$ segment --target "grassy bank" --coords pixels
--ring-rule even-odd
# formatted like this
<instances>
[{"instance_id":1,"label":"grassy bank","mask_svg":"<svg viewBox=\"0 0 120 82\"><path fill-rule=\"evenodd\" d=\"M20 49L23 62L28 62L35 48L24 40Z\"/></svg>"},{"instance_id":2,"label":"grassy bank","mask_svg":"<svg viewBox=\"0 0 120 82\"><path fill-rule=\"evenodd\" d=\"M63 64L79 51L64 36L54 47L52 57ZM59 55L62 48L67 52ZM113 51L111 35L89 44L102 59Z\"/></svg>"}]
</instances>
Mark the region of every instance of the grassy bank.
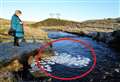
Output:
<instances>
[{"instance_id":1,"label":"grassy bank","mask_svg":"<svg viewBox=\"0 0 120 82\"><path fill-rule=\"evenodd\" d=\"M37 40L44 41L48 40L47 34L48 33L40 29L33 28L26 26L24 27L25 35L25 39L28 40L34 41ZM4 26L4 24L1 28L0 26L0 42L9 42L13 41L12 36L9 36L8 34L9 26Z\"/></svg>"}]
</instances>

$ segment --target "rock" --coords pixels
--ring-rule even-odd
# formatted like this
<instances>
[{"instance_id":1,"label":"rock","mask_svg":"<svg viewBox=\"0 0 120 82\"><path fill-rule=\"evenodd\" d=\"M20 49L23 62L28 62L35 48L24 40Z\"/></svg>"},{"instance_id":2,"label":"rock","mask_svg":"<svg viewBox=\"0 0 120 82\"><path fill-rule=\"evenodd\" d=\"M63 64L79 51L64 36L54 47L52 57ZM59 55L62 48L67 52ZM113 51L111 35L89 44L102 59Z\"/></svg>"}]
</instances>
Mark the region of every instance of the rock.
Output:
<instances>
[{"instance_id":1,"label":"rock","mask_svg":"<svg viewBox=\"0 0 120 82\"><path fill-rule=\"evenodd\" d=\"M13 46L13 43L0 43L0 59L1 61L5 60L5 62L9 62L13 59L15 59L13 58L23 61L21 60L26 59L23 57L28 57L26 56L31 54L29 53L31 53L39 48L41 45L40 43L22 43L21 42L20 47Z\"/></svg>"},{"instance_id":2,"label":"rock","mask_svg":"<svg viewBox=\"0 0 120 82\"><path fill-rule=\"evenodd\" d=\"M98 41L103 42L107 44L108 44L108 46L112 47L119 51L120 51L120 45L119 47L120 43L119 44L120 40L120 30L116 30L118 31L108 32L92 32L87 34L87 36L88 36Z\"/></svg>"},{"instance_id":3,"label":"rock","mask_svg":"<svg viewBox=\"0 0 120 82\"><path fill-rule=\"evenodd\" d=\"M43 82L44 79L45 81L48 77L43 74L43 72L39 71L39 68L38 71L34 72L34 70L30 68L30 66L32 62L31 60L33 60L33 56L35 56L38 52L38 48L42 46L41 45L40 43L23 43L19 44L22 46L18 47L14 47L13 44L14 43L0 43L0 59L1 61L5 61L4 64L6 66L1 66L8 69L11 69L11 66L13 70L15 67L15 70L9 72L11 73L15 76L13 78L17 79L14 81L1 81L0 79L0 82L18 82L35 81L39 82L39 81ZM17 70L20 69L20 65L22 66L22 70ZM36 66L34 69L36 70ZM1 67L0 70L1 72Z\"/></svg>"},{"instance_id":4,"label":"rock","mask_svg":"<svg viewBox=\"0 0 120 82\"><path fill-rule=\"evenodd\" d=\"M28 61L32 58L29 59L29 57L36 54L37 52L38 54L38 50L37 50L40 46L42 44L38 43L33 43L35 44L31 43L22 43L21 42L20 47L17 47L13 46L13 43L0 43L0 61L3 63L0 63L1 64L0 67L1 65L0 71L4 72L8 71L10 72L14 72L25 71L23 70L27 71L29 68L29 64L32 62Z\"/></svg>"},{"instance_id":5,"label":"rock","mask_svg":"<svg viewBox=\"0 0 120 82\"><path fill-rule=\"evenodd\" d=\"M97 32L91 32L86 35L93 38L97 37Z\"/></svg>"},{"instance_id":6,"label":"rock","mask_svg":"<svg viewBox=\"0 0 120 82\"><path fill-rule=\"evenodd\" d=\"M96 40L99 41L106 43L107 43L113 39L114 38L110 35L113 33L109 32L110 33L102 32L91 32L93 33L89 33L88 36L91 37Z\"/></svg>"},{"instance_id":7,"label":"rock","mask_svg":"<svg viewBox=\"0 0 120 82\"><path fill-rule=\"evenodd\" d=\"M112 34L113 40L112 39L109 43L110 46L120 51L120 45L119 47L120 43L119 44L120 40L120 30L116 30L118 31L114 31Z\"/></svg>"},{"instance_id":8,"label":"rock","mask_svg":"<svg viewBox=\"0 0 120 82\"><path fill-rule=\"evenodd\" d=\"M63 31L66 33L73 34L79 36L85 36L86 34L86 32L80 31L79 33L75 32Z\"/></svg>"},{"instance_id":9,"label":"rock","mask_svg":"<svg viewBox=\"0 0 120 82\"><path fill-rule=\"evenodd\" d=\"M116 69L118 68L114 69L116 72L120 72L120 69Z\"/></svg>"}]
</instances>

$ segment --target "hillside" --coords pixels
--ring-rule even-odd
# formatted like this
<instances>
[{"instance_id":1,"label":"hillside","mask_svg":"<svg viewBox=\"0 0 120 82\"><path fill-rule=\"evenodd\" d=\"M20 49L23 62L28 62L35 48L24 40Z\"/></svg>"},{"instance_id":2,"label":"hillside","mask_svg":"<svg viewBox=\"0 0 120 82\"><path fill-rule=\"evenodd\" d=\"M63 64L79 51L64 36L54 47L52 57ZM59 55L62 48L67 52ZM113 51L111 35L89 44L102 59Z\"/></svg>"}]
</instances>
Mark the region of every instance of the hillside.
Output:
<instances>
[{"instance_id":1,"label":"hillside","mask_svg":"<svg viewBox=\"0 0 120 82\"><path fill-rule=\"evenodd\" d=\"M120 18L112 18L102 19L92 20L88 20L83 22L79 22L67 20L61 19L51 18L47 18L49 19L46 19L42 21L37 22L31 25L36 26L64 26L74 24L102 24L107 25L113 23L120 23Z\"/></svg>"},{"instance_id":2,"label":"hillside","mask_svg":"<svg viewBox=\"0 0 120 82\"><path fill-rule=\"evenodd\" d=\"M103 32L108 32L118 29L120 29L120 18L113 18L101 19L93 20L89 20L82 22L78 22L61 19L49 18L48 19L35 23L30 26L35 27L42 27L42 29L49 30L65 31L74 32L86 31L87 32L96 31L100 32L98 31Z\"/></svg>"},{"instance_id":3,"label":"hillside","mask_svg":"<svg viewBox=\"0 0 120 82\"><path fill-rule=\"evenodd\" d=\"M81 23L83 24L89 27L89 26L92 27L97 27L110 28L114 28L115 26L120 24L120 18L108 18L106 19L93 20L88 20Z\"/></svg>"},{"instance_id":4,"label":"hillside","mask_svg":"<svg viewBox=\"0 0 120 82\"><path fill-rule=\"evenodd\" d=\"M0 18L0 25L9 25L10 23L10 21L6 19L2 18Z\"/></svg>"},{"instance_id":5,"label":"hillside","mask_svg":"<svg viewBox=\"0 0 120 82\"><path fill-rule=\"evenodd\" d=\"M0 25L10 25L10 20L2 18L0 18ZM35 23L36 22L30 21L23 21L26 25Z\"/></svg>"},{"instance_id":6,"label":"hillside","mask_svg":"<svg viewBox=\"0 0 120 82\"><path fill-rule=\"evenodd\" d=\"M35 27L44 26L65 26L73 24L76 24L80 22L76 22L62 19L49 18L47 19L46 19L42 21L38 22L34 24L31 25Z\"/></svg>"}]
</instances>

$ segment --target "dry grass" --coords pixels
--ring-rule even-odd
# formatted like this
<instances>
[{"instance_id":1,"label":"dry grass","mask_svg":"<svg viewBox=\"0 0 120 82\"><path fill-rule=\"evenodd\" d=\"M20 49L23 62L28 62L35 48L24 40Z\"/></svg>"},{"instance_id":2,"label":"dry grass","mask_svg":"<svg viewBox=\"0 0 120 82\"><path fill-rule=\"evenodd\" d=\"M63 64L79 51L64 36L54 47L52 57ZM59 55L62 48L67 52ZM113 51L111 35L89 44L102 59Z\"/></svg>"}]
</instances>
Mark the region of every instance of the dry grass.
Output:
<instances>
[{"instance_id":1,"label":"dry grass","mask_svg":"<svg viewBox=\"0 0 120 82\"><path fill-rule=\"evenodd\" d=\"M39 28L35 29L37 28L31 27L33 28L26 26L24 27L25 35L25 39L28 40L33 40L33 39L37 40L41 40L45 41L49 40L47 34L48 33L44 31ZM9 27L7 26L4 26L0 27L0 42L11 42L11 39L12 37L8 35L8 33Z\"/></svg>"},{"instance_id":2,"label":"dry grass","mask_svg":"<svg viewBox=\"0 0 120 82\"><path fill-rule=\"evenodd\" d=\"M38 28L37 29L33 27L33 28L26 26L25 28L24 26L25 36L27 38L34 37L36 39L47 40L48 39L47 34L48 33Z\"/></svg>"},{"instance_id":3,"label":"dry grass","mask_svg":"<svg viewBox=\"0 0 120 82\"><path fill-rule=\"evenodd\" d=\"M85 33L94 32L94 31L99 32L110 32L114 30L112 29L106 28L102 28L88 27L80 27L80 28L73 26L75 27L67 26L54 26L48 27L42 26L44 27L39 27L39 28L50 31L61 31L72 32L76 33L74 32L79 33L82 31Z\"/></svg>"},{"instance_id":4,"label":"dry grass","mask_svg":"<svg viewBox=\"0 0 120 82\"><path fill-rule=\"evenodd\" d=\"M11 72L16 71L16 72L24 67L23 66L17 59L14 60L10 62L10 63L6 65L1 67L0 70L0 82L16 82L16 79Z\"/></svg>"},{"instance_id":5,"label":"dry grass","mask_svg":"<svg viewBox=\"0 0 120 82\"><path fill-rule=\"evenodd\" d=\"M17 71L23 68L23 65L20 63L18 59L16 59L12 61L8 64L3 67L0 68L0 71L7 72L5 71L14 72L12 71Z\"/></svg>"}]
</instances>

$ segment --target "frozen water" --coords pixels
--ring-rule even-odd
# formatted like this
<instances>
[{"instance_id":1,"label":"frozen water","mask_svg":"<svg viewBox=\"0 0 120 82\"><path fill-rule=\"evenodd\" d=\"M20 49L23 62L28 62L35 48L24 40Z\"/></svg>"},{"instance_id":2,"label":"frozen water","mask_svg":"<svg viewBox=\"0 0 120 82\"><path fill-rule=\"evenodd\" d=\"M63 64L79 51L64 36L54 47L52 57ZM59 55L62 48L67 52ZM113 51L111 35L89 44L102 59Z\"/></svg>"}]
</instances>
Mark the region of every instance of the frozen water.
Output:
<instances>
[{"instance_id":1,"label":"frozen water","mask_svg":"<svg viewBox=\"0 0 120 82\"><path fill-rule=\"evenodd\" d=\"M54 52L55 54L55 56L52 56L43 61L42 59L39 63L43 66L41 67L45 68L43 69L49 72L52 72L52 66L51 65L59 64L74 68L79 68L88 66L91 60L88 58L80 55L76 57L71 55L67 53L60 53ZM34 64L36 64L33 59L33 63L31 65L33 71L41 70Z\"/></svg>"},{"instance_id":2,"label":"frozen water","mask_svg":"<svg viewBox=\"0 0 120 82\"><path fill-rule=\"evenodd\" d=\"M59 55L55 50L54 53L55 55Z\"/></svg>"},{"instance_id":3,"label":"frozen water","mask_svg":"<svg viewBox=\"0 0 120 82\"><path fill-rule=\"evenodd\" d=\"M41 64L41 68L45 68L43 69L49 72L52 72L52 69L50 65L56 64L50 60L46 61L40 60L42 61L37 61ZM31 68L30 72L40 71L40 67L39 69L37 65L36 66L37 62L36 63L34 59L31 65L32 69Z\"/></svg>"},{"instance_id":4,"label":"frozen water","mask_svg":"<svg viewBox=\"0 0 120 82\"><path fill-rule=\"evenodd\" d=\"M40 63L43 65L48 64L45 62Z\"/></svg>"},{"instance_id":5,"label":"frozen water","mask_svg":"<svg viewBox=\"0 0 120 82\"><path fill-rule=\"evenodd\" d=\"M50 64L54 62L54 65L56 63L65 65L71 67L72 66L74 66L77 67L75 66L80 67L88 66L90 62L90 59L86 57L82 56L78 56L76 57L69 55L71 54L63 53L59 53L55 52L55 56L50 57L49 60L53 62L48 62L48 64ZM57 55L56 56L56 54L57 54Z\"/></svg>"},{"instance_id":6,"label":"frozen water","mask_svg":"<svg viewBox=\"0 0 120 82\"><path fill-rule=\"evenodd\" d=\"M52 70L50 66L48 65L46 65L46 71L51 72L52 72Z\"/></svg>"},{"instance_id":7,"label":"frozen water","mask_svg":"<svg viewBox=\"0 0 120 82\"><path fill-rule=\"evenodd\" d=\"M49 61L46 63L53 65L55 64L55 62Z\"/></svg>"}]
</instances>

